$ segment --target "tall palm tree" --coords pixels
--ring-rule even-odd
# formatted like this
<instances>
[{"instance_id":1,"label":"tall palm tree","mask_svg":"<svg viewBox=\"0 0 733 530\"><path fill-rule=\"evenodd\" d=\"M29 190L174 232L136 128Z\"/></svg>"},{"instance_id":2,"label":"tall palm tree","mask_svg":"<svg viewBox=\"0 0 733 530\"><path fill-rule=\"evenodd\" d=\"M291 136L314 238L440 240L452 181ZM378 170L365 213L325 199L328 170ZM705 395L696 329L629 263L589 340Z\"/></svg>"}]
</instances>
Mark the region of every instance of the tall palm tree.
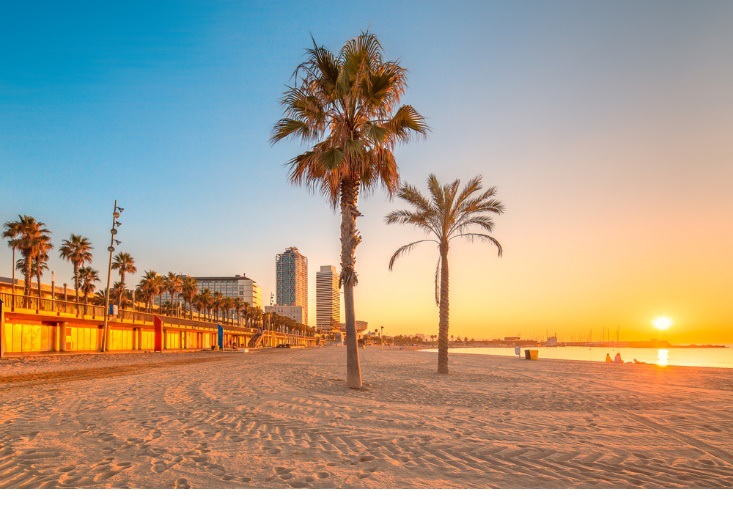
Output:
<instances>
[{"instance_id":1,"label":"tall palm tree","mask_svg":"<svg viewBox=\"0 0 733 530\"><path fill-rule=\"evenodd\" d=\"M396 61L384 61L380 42L374 34L366 32L346 43L337 56L313 42L313 48L306 51L306 60L296 68L293 85L284 94L281 100L285 117L276 123L270 140L274 143L291 136L309 145L311 149L289 160L291 183L319 191L327 199L334 210L341 206L341 265L340 284L344 289L347 354L347 386L360 389L362 381L357 348L354 301L354 288L358 281L355 266L355 251L362 238L356 228L358 194L372 192L380 183L390 196L399 188L399 175L393 152L395 145L409 141L414 135L425 136L428 128L423 117L410 105L398 106L406 88L406 70Z\"/></svg>"},{"instance_id":2,"label":"tall palm tree","mask_svg":"<svg viewBox=\"0 0 733 530\"><path fill-rule=\"evenodd\" d=\"M189 307L189 314L192 315L192 303L194 297L198 291L198 287L196 279L190 276L185 276L182 281L181 291L184 301L188 303Z\"/></svg>"},{"instance_id":3,"label":"tall palm tree","mask_svg":"<svg viewBox=\"0 0 733 530\"><path fill-rule=\"evenodd\" d=\"M449 300L449 277L448 254L451 241L458 238L490 243L497 247L499 256L503 255L500 242L490 235L494 228L494 222L490 214L498 215L504 213L504 205L494 198L497 190L494 186L482 192L482 177L478 176L470 180L459 193L460 179L446 185L441 185L432 173L428 179L429 197L424 197L416 187L409 185L402 185L397 196L409 203L414 209L393 211L385 217L386 224L410 224L424 231L430 237L400 247L392 256L389 263L390 271L398 257L410 251L419 243L429 241L437 244L439 251L439 258L435 275L435 299L439 309L438 362L438 373L448 374Z\"/></svg>"},{"instance_id":4,"label":"tall palm tree","mask_svg":"<svg viewBox=\"0 0 733 530\"><path fill-rule=\"evenodd\" d=\"M171 316L173 309L175 300L174 299L176 293L180 293L182 289L183 282L182 277L170 271L164 279L164 290L169 294L170 298L171 306L170 310Z\"/></svg>"},{"instance_id":5,"label":"tall palm tree","mask_svg":"<svg viewBox=\"0 0 733 530\"><path fill-rule=\"evenodd\" d=\"M77 274L79 285L84 297L85 312L86 314L86 307L89 302L88 298L90 294L94 293L96 282L100 281L98 273L99 272L89 266L83 266L78 269Z\"/></svg>"},{"instance_id":6,"label":"tall palm tree","mask_svg":"<svg viewBox=\"0 0 733 530\"><path fill-rule=\"evenodd\" d=\"M22 270L24 277L24 294L26 307L29 302L28 298L31 293L31 282L33 275L33 265L39 253L46 252L52 248L50 244L50 233L43 222L36 221L33 217L19 214L19 220L6 222L4 226L3 238L7 238L9 247L20 252L24 260L24 266Z\"/></svg>"},{"instance_id":7,"label":"tall palm tree","mask_svg":"<svg viewBox=\"0 0 733 530\"><path fill-rule=\"evenodd\" d=\"M119 252L114 256L114 260L112 265L112 269L118 270L120 277L120 281L121 287L118 292L119 298L118 298L120 307L122 307L122 299L125 288L125 277L127 273L133 274L137 272L134 261L134 258L129 253Z\"/></svg>"},{"instance_id":8,"label":"tall palm tree","mask_svg":"<svg viewBox=\"0 0 733 530\"><path fill-rule=\"evenodd\" d=\"M63 240L59 250L60 257L72 263L73 267L73 276L77 305L79 301L79 290L80 286L79 271L87 263L91 264L92 260L92 255L91 251L93 248L90 241L86 237L72 233L68 240Z\"/></svg>"}]
</instances>

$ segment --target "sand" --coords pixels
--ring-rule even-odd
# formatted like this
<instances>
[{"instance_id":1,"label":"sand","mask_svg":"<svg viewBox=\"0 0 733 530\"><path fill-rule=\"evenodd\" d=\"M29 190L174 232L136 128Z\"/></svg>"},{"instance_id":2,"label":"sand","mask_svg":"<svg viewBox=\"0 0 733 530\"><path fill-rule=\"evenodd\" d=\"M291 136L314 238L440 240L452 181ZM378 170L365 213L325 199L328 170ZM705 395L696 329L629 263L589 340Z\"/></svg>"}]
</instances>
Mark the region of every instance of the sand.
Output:
<instances>
[{"instance_id":1,"label":"sand","mask_svg":"<svg viewBox=\"0 0 733 530\"><path fill-rule=\"evenodd\" d=\"M128 354L15 358L0 360L0 488L731 488L733 480L733 369L625 365L557 360L523 361L507 352L507 357L451 354L451 376L436 375L436 354L369 347L360 352L366 387L359 392L345 388L345 353L342 347L314 349L270 350L245 353Z\"/></svg>"}]
</instances>

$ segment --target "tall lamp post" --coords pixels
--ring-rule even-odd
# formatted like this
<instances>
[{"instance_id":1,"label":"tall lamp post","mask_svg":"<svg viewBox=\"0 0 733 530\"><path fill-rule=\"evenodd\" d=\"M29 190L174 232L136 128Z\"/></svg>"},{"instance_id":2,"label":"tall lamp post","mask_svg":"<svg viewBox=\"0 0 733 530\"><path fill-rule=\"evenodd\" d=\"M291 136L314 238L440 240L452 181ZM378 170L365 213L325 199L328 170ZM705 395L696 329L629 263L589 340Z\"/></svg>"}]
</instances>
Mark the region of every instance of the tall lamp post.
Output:
<instances>
[{"instance_id":1,"label":"tall lamp post","mask_svg":"<svg viewBox=\"0 0 733 530\"><path fill-rule=\"evenodd\" d=\"M12 277L11 283L12 282L11 308L14 312L15 306L15 272L16 264L15 257L16 249L14 245L12 248L12 265L11 269Z\"/></svg>"},{"instance_id":2,"label":"tall lamp post","mask_svg":"<svg viewBox=\"0 0 733 530\"><path fill-rule=\"evenodd\" d=\"M104 322L101 352L106 352L108 347L107 340L110 306L110 286L112 259L115 248L115 244L119 246L121 242L115 238L117 232L117 228L122 224L117 220L124 208L117 206L117 201L115 200L114 204L111 233L111 240L110 245L107 250L109 251L109 258L107 284L105 297Z\"/></svg>"}]
</instances>

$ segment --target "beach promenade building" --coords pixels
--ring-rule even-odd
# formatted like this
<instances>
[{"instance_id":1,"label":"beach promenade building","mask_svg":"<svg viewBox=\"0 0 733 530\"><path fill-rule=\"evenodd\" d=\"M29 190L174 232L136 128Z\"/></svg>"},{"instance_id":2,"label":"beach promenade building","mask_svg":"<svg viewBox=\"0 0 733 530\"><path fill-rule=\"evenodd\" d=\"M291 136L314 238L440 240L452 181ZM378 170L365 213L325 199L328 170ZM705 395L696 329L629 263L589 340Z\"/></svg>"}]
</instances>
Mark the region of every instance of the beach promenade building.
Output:
<instances>
[{"instance_id":1,"label":"beach promenade building","mask_svg":"<svg viewBox=\"0 0 733 530\"><path fill-rule=\"evenodd\" d=\"M296 247L288 247L285 252L276 256L276 306L300 306L302 310L302 318L298 322L308 325L308 265L307 258L301 254Z\"/></svg>"},{"instance_id":2,"label":"beach promenade building","mask_svg":"<svg viewBox=\"0 0 733 530\"><path fill-rule=\"evenodd\" d=\"M340 322L340 300L339 277L336 267L329 265L319 267L320 269L316 274L316 326L319 331L329 331L337 330Z\"/></svg>"}]
</instances>

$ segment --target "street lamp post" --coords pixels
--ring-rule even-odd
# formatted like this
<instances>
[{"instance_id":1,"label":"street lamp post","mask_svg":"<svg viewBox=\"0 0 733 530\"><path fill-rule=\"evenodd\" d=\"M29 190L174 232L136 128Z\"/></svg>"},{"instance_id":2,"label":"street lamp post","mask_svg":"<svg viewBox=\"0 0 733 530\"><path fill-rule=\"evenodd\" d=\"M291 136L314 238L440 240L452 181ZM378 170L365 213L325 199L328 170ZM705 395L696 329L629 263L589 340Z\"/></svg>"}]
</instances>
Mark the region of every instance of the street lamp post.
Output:
<instances>
[{"instance_id":1,"label":"street lamp post","mask_svg":"<svg viewBox=\"0 0 733 530\"><path fill-rule=\"evenodd\" d=\"M54 311L55 299L55 271L52 271L51 290L51 310Z\"/></svg>"},{"instance_id":2,"label":"street lamp post","mask_svg":"<svg viewBox=\"0 0 733 530\"><path fill-rule=\"evenodd\" d=\"M13 245L12 250L12 268L11 266L12 280L11 279L12 284L11 308L14 312L15 306L15 272L16 264L15 255L16 249Z\"/></svg>"},{"instance_id":3,"label":"street lamp post","mask_svg":"<svg viewBox=\"0 0 733 530\"><path fill-rule=\"evenodd\" d=\"M104 322L101 351L106 352L108 347L107 340L107 336L109 320L110 302L110 286L112 259L115 248L115 244L119 245L121 242L115 239L117 232L117 228L122 224L117 220L123 210L123 208L117 206L117 202L115 199L113 212L112 227L110 231L111 235L111 240L110 245L107 250L109 251L109 258L107 284L105 297Z\"/></svg>"}]
</instances>

